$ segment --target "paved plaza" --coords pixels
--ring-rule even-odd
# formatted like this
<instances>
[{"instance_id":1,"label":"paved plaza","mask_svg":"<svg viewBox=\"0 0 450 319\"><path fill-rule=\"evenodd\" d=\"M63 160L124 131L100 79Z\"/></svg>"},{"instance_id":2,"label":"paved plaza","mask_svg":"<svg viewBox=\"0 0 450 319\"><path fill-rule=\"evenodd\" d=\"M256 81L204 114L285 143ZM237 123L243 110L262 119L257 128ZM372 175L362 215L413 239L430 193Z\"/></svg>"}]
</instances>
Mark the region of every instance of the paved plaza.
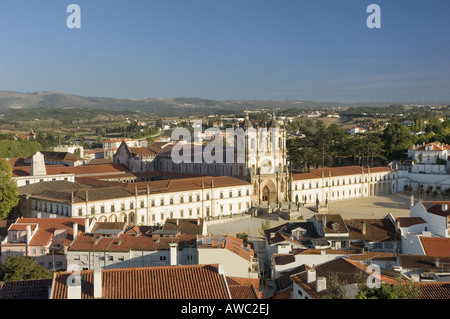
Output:
<instances>
[{"instance_id":1,"label":"paved plaza","mask_svg":"<svg viewBox=\"0 0 450 319\"><path fill-rule=\"evenodd\" d=\"M344 219L359 218L382 218L390 213L396 217L408 217L410 212L410 196L402 193L398 193L394 194L380 196L376 196L351 200L333 202L329 204L328 213L339 213Z\"/></svg>"}]
</instances>

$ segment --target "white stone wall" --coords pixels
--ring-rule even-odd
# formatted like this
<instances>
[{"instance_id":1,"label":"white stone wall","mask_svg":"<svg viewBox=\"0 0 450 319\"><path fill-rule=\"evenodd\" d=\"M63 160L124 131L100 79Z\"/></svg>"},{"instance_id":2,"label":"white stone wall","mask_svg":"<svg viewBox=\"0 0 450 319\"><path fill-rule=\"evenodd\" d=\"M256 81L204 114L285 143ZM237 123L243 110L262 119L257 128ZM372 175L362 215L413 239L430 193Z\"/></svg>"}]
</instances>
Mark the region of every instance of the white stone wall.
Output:
<instances>
[{"instance_id":1,"label":"white stone wall","mask_svg":"<svg viewBox=\"0 0 450 319\"><path fill-rule=\"evenodd\" d=\"M389 194L397 192L398 188L397 182L398 174L394 171L392 172L374 173L343 176L331 177L325 176L320 178L297 180L292 181L291 190L292 196L291 201L309 204L316 204L317 198L321 204L327 200L332 201L354 199L382 194Z\"/></svg>"},{"instance_id":2,"label":"white stone wall","mask_svg":"<svg viewBox=\"0 0 450 319\"><path fill-rule=\"evenodd\" d=\"M32 199L32 217L44 217L48 218L63 217L94 217L97 221L120 222L125 222L130 225L155 225L159 223L163 224L167 218L204 218L209 217L216 218L220 216L231 216L247 212L251 206L251 185L237 186L167 193L159 193L98 201L74 203L63 203L55 201Z\"/></svg>"}]
</instances>

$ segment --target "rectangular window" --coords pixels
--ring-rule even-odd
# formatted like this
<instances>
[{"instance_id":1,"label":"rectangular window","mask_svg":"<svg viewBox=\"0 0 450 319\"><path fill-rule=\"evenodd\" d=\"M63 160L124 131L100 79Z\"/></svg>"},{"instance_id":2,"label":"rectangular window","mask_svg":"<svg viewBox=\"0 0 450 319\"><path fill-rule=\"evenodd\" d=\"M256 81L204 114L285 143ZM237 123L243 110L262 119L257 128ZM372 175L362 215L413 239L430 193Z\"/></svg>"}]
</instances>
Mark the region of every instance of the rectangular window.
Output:
<instances>
[{"instance_id":1,"label":"rectangular window","mask_svg":"<svg viewBox=\"0 0 450 319\"><path fill-rule=\"evenodd\" d=\"M140 208L144 208L145 204L144 206L144 200L141 200L140 203Z\"/></svg>"},{"instance_id":2,"label":"rectangular window","mask_svg":"<svg viewBox=\"0 0 450 319\"><path fill-rule=\"evenodd\" d=\"M115 212L115 205L111 205L111 212Z\"/></svg>"}]
</instances>

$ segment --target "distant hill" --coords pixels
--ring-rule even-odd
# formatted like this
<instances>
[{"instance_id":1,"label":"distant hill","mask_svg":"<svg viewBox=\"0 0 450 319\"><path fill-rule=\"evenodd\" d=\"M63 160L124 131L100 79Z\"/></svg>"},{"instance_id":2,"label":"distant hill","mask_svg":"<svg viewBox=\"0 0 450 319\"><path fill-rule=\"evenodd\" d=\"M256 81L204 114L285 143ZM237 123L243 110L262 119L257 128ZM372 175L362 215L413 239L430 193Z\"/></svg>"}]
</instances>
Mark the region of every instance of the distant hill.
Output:
<instances>
[{"instance_id":1,"label":"distant hill","mask_svg":"<svg viewBox=\"0 0 450 319\"><path fill-rule=\"evenodd\" d=\"M86 97L57 92L45 92L23 93L8 91L0 91L0 109L54 108L85 108L101 110L120 111L135 111L151 113L161 116L176 116L183 112L188 112L193 115L198 115L205 114L205 112L217 114L227 114L241 112L246 109L250 110L265 109L311 109L353 106L340 103L285 100L237 100L221 101L196 98L154 98L132 99L125 99L102 97ZM387 103L361 103L357 106L363 106L366 104L372 106L385 106Z\"/></svg>"}]
</instances>

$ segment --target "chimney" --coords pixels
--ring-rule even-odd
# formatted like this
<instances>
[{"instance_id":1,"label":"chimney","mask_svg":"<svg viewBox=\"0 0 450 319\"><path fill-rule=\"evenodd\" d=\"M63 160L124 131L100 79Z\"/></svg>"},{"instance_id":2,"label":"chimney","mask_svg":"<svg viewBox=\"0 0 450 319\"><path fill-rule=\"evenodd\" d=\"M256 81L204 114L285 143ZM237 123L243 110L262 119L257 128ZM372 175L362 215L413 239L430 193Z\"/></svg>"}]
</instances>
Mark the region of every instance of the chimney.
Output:
<instances>
[{"instance_id":1,"label":"chimney","mask_svg":"<svg viewBox=\"0 0 450 319\"><path fill-rule=\"evenodd\" d=\"M443 212L447 212L448 210L448 205L446 204L442 204L442 208L441 206Z\"/></svg>"},{"instance_id":2,"label":"chimney","mask_svg":"<svg viewBox=\"0 0 450 319\"><path fill-rule=\"evenodd\" d=\"M201 218L198 218L197 221L197 225L201 225Z\"/></svg>"},{"instance_id":3,"label":"chimney","mask_svg":"<svg viewBox=\"0 0 450 319\"><path fill-rule=\"evenodd\" d=\"M366 233L366 223L365 221L361 221L361 233L365 235Z\"/></svg>"},{"instance_id":4,"label":"chimney","mask_svg":"<svg viewBox=\"0 0 450 319\"><path fill-rule=\"evenodd\" d=\"M418 274L411 274L411 281L414 282L420 282L420 275Z\"/></svg>"},{"instance_id":5,"label":"chimney","mask_svg":"<svg viewBox=\"0 0 450 319\"><path fill-rule=\"evenodd\" d=\"M435 258L435 267L440 267L440 262L439 258Z\"/></svg>"},{"instance_id":6,"label":"chimney","mask_svg":"<svg viewBox=\"0 0 450 319\"><path fill-rule=\"evenodd\" d=\"M222 274L223 276L224 272L224 269L223 264L219 263L218 266L218 274Z\"/></svg>"},{"instance_id":7,"label":"chimney","mask_svg":"<svg viewBox=\"0 0 450 319\"><path fill-rule=\"evenodd\" d=\"M322 215L322 226L325 227L326 227L326 216L324 215Z\"/></svg>"},{"instance_id":8,"label":"chimney","mask_svg":"<svg viewBox=\"0 0 450 319\"><path fill-rule=\"evenodd\" d=\"M67 278L66 284L68 289L67 294L67 299L81 299L82 290L81 279L81 275L75 271Z\"/></svg>"},{"instance_id":9,"label":"chimney","mask_svg":"<svg viewBox=\"0 0 450 319\"><path fill-rule=\"evenodd\" d=\"M274 238L276 234L277 233L271 232L270 234L270 238Z\"/></svg>"},{"instance_id":10,"label":"chimney","mask_svg":"<svg viewBox=\"0 0 450 319\"><path fill-rule=\"evenodd\" d=\"M93 276L93 290L94 298L102 298L102 273L101 268L96 268L98 269L94 269Z\"/></svg>"},{"instance_id":11,"label":"chimney","mask_svg":"<svg viewBox=\"0 0 450 319\"><path fill-rule=\"evenodd\" d=\"M318 277L316 281L316 291L317 293L322 291L325 290L326 290L326 277Z\"/></svg>"},{"instance_id":12,"label":"chimney","mask_svg":"<svg viewBox=\"0 0 450 319\"><path fill-rule=\"evenodd\" d=\"M307 284L311 283L315 281L316 281L316 273L315 269L311 269L307 270Z\"/></svg>"},{"instance_id":13,"label":"chimney","mask_svg":"<svg viewBox=\"0 0 450 319\"><path fill-rule=\"evenodd\" d=\"M170 265L173 266L177 265L177 250L178 244L176 243L171 243L169 244L170 248Z\"/></svg>"},{"instance_id":14,"label":"chimney","mask_svg":"<svg viewBox=\"0 0 450 319\"><path fill-rule=\"evenodd\" d=\"M78 224L79 223L75 222L73 224L73 240L75 240L77 236L78 232Z\"/></svg>"},{"instance_id":15,"label":"chimney","mask_svg":"<svg viewBox=\"0 0 450 319\"><path fill-rule=\"evenodd\" d=\"M26 227L26 241L27 245L29 245L31 240L31 227L32 226L28 225Z\"/></svg>"}]
</instances>

